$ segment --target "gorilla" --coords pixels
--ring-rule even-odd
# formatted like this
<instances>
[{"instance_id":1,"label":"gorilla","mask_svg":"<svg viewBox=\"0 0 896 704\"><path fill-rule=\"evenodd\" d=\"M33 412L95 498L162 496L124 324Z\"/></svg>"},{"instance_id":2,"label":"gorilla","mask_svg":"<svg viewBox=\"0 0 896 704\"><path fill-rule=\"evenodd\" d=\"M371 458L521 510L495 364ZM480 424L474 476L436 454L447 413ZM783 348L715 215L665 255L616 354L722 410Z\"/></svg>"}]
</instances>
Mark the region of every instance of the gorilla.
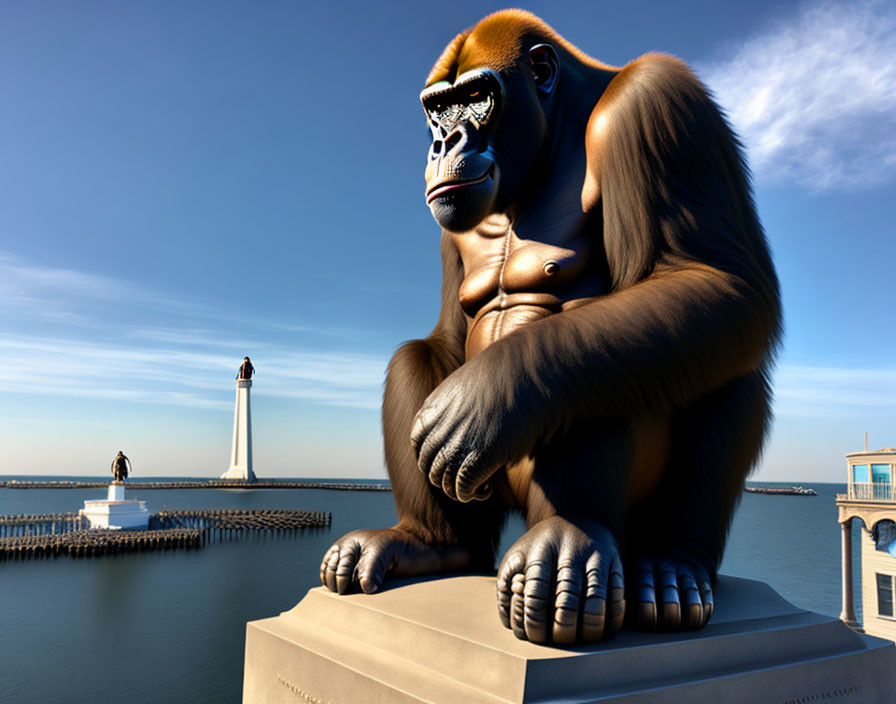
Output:
<instances>
[{"instance_id":1,"label":"gorilla","mask_svg":"<svg viewBox=\"0 0 896 704\"><path fill-rule=\"evenodd\" d=\"M499 618L517 637L540 643L589 643L612 637L624 621L641 630L702 628L713 612L712 586L744 479L758 458L770 420L770 372L782 325L778 282L751 194L748 170L738 141L704 86L682 61L663 54L647 54L619 69L590 58L530 13L509 9L489 16L451 41L431 70L420 99L433 138L426 161L426 201L441 229L442 311L430 335L401 345L389 364L382 413L386 460L400 520L392 529L354 531L337 541L322 558L320 581L333 592L376 592L387 576L493 569L497 542L508 511L522 511L529 529L504 555L496 575Z\"/></svg>"}]
</instances>

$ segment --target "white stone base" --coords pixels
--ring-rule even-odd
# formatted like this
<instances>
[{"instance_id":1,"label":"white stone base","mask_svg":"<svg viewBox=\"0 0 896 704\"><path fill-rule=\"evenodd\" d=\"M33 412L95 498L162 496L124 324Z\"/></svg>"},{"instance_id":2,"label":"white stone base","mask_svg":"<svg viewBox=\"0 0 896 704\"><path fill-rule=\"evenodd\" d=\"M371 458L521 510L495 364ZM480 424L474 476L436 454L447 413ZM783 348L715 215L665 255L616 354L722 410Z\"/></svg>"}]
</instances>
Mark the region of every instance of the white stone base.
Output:
<instances>
[{"instance_id":1,"label":"white stone base","mask_svg":"<svg viewBox=\"0 0 896 704\"><path fill-rule=\"evenodd\" d=\"M147 530L149 521L150 513L145 505L145 501L125 499L125 487L123 483L113 482L108 489L108 498L104 500L88 500L84 502L84 507L78 513L89 520L91 529Z\"/></svg>"},{"instance_id":2,"label":"white stone base","mask_svg":"<svg viewBox=\"0 0 896 704\"><path fill-rule=\"evenodd\" d=\"M109 485L108 490L107 500L111 502L116 501L120 502L125 500L125 486L123 482L114 482Z\"/></svg>"},{"instance_id":3,"label":"white stone base","mask_svg":"<svg viewBox=\"0 0 896 704\"><path fill-rule=\"evenodd\" d=\"M892 702L896 684L896 646L887 641L856 634L837 619L797 609L761 582L720 576L715 594L716 610L709 625L701 631L682 633L643 633L624 630L613 641L593 646L563 649L520 641L499 623L495 602L495 578L480 575L426 580L393 580L381 594L338 596L322 588L312 589L298 605L280 616L248 623L243 703L308 702L386 704L414 702L477 703L588 703L614 701L638 704L716 702L753 704L757 702Z\"/></svg>"},{"instance_id":4,"label":"white stone base","mask_svg":"<svg viewBox=\"0 0 896 704\"><path fill-rule=\"evenodd\" d=\"M244 467L232 467L221 475L221 479L226 480L249 482L254 482L256 478L253 472L249 471Z\"/></svg>"}]
</instances>

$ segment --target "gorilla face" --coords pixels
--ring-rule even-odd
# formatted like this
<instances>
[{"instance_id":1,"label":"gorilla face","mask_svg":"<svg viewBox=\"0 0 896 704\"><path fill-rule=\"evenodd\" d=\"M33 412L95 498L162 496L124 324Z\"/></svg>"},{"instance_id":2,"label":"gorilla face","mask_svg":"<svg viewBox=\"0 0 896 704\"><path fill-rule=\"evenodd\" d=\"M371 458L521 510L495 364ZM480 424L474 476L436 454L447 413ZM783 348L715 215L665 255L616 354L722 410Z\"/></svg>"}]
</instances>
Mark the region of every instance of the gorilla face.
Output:
<instances>
[{"instance_id":1,"label":"gorilla face","mask_svg":"<svg viewBox=\"0 0 896 704\"><path fill-rule=\"evenodd\" d=\"M429 152L425 174L426 182L426 200L436 221L446 230L457 232L469 231L493 210L500 176L493 140L494 132L505 98L504 83L497 73L487 68L478 68L462 74L453 84L444 81L434 84L423 91L421 98L433 139Z\"/></svg>"},{"instance_id":2,"label":"gorilla face","mask_svg":"<svg viewBox=\"0 0 896 704\"><path fill-rule=\"evenodd\" d=\"M538 44L529 49L527 67L510 68L503 75L486 66L462 72L454 82L440 81L426 88L420 96L433 139L429 152L425 174L427 203L440 227L452 232L464 232L472 229L488 215L513 203L521 197L522 185L531 173L541 151L546 132L544 104L550 95L560 69L555 50L547 44Z\"/></svg>"}]
</instances>

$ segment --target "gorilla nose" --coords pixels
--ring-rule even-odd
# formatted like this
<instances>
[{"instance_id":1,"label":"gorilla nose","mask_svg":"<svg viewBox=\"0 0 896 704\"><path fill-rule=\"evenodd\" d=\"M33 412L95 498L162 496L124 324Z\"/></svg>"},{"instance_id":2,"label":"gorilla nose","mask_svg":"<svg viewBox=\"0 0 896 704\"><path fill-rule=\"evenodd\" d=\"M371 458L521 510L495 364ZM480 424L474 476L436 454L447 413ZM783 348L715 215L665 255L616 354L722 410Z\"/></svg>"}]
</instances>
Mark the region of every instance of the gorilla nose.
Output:
<instances>
[{"instance_id":1,"label":"gorilla nose","mask_svg":"<svg viewBox=\"0 0 896 704\"><path fill-rule=\"evenodd\" d=\"M459 156L468 152L478 151L479 143L480 142L479 133L475 126L467 122L462 122L455 127L443 140L444 150L445 155Z\"/></svg>"},{"instance_id":2,"label":"gorilla nose","mask_svg":"<svg viewBox=\"0 0 896 704\"><path fill-rule=\"evenodd\" d=\"M460 129L455 129L452 133L448 135L444 142L445 150L449 152L453 150L460 142L462 140L463 136Z\"/></svg>"}]
</instances>

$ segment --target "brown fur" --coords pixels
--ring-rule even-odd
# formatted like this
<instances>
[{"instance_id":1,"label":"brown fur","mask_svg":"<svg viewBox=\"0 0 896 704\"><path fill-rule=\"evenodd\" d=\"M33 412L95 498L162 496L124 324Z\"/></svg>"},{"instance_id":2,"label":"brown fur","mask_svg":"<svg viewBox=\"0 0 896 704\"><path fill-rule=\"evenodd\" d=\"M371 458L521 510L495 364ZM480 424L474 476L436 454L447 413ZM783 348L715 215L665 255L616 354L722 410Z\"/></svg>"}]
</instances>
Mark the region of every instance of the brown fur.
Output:
<instances>
[{"instance_id":1,"label":"brown fur","mask_svg":"<svg viewBox=\"0 0 896 704\"><path fill-rule=\"evenodd\" d=\"M321 582L333 591L377 591L387 575L490 568L506 511L523 510L530 529L504 556L496 579L499 618L521 639L568 644L612 638L627 613L638 628L699 629L713 612L712 583L744 480L760 453L770 418L769 374L780 333L778 282L755 210L740 145L708 93L683 62L651 53L618 70L589 58L532 15L515 9L493 14L448 44L427 82L448 81L421 95L434 140L426 163L427 202L442 228L442 308L431 335L402 345L389 365L383 404L384 448L400 522L394 528L352 531L331 546L320 565Z\"/></svg>"},{"instance_id":2,"label":"brown fur","mask_svg":"<svg viewBox=\"0 0 896 704\"><path fill-rule=\"evenodd\" d=\"M707 92L681 60L651 53L618 70L589 58L529 13L506 11L492 15L450 42L426 81L450 80L472 67L488 66L505 75L511 95L523 94L521 74L527 46L550 41L560 53L562 83L546 117L548 134L540 173L526 173L521 193L509 209L518 233L554 227L582 228L601 245L609 292L596 300L524 326L487 347L475 358L478 368L494 372L482 379L492 397L524 404L506 413L530 412L538 416L520 436L494 439L507 469L496 475L500 490L488 502L460 505L426 482L407 440L415 414L432 391L464 363L464 339L469 319L459 307L457 294L464 272L451 238L443 237L443 297L441 318L429 338L403 346L390 366L383 415L387 459L403 528L436 544L466 543L488 562L505 504L526 505L531 521L560 510L558 496L580 490L581 471L534 477L520 462L587 422L594 437L622 433L621 472L607 472L598 489L621 505L603 509L620 515L629 507L625 537L634 546L664 536L671 549L689 552L711 572L717 567L730 518L746 475L759 454L770 415L768 376L781 327L777 280L752 200L745 164L737 141ZM640 475L632 468L657 448L638 427L660 428L664 469L657 475L655 457ZM552 174L571 173L578 179L582 210L568 207L552 190L570 193ZM586 161L582 172L567 158L573 139L584 140ZM575 81L594 85L597 91L572 91Z\"/></svg>"}]
</instances>

